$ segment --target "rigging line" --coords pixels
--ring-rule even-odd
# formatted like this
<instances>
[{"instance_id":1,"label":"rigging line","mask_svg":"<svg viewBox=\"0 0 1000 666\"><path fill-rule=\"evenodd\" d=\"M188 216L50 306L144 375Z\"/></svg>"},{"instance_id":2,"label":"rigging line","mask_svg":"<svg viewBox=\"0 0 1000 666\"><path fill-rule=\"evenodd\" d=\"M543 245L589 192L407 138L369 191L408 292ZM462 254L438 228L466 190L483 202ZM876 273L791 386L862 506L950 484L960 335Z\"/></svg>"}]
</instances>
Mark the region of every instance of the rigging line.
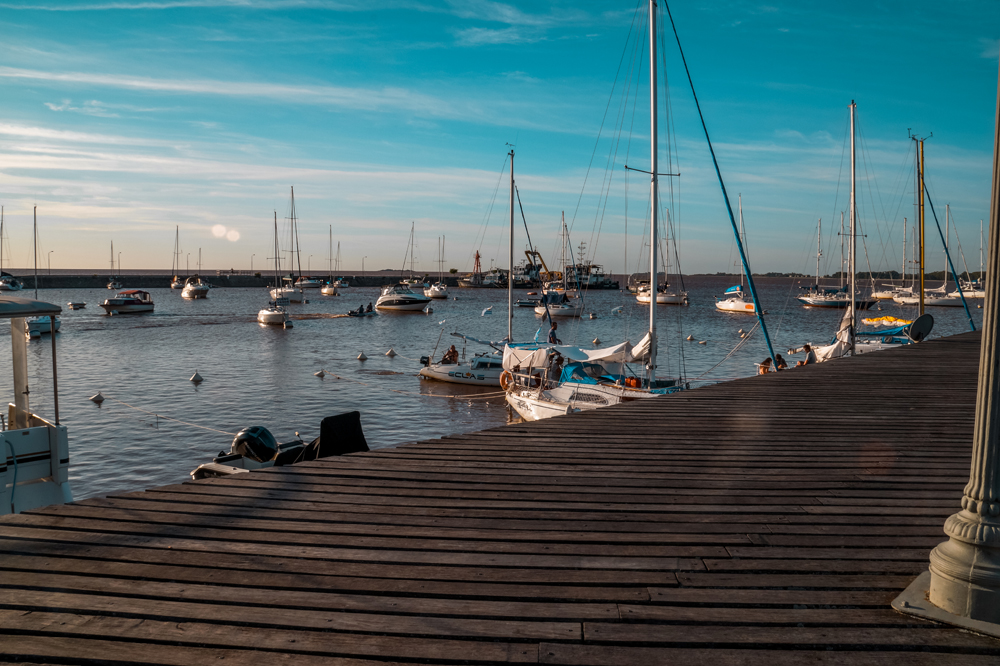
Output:
<instances>
[{"instance_id":1,"label":"rigging line","mask_svg":"<svg viewBox=\"0 0 1000 666\"><path fill-rule=\"evenodd\" d=\"M152 415L158 418L179 423L184 425L223 434L235 436L237 433L225 431L196 424L171 417L134 406L111 396L104 395L105 399L111 400L129 408L137 411Z\"/></svg>"},{"instance_id":2,"label":"rigging line","mask_svg":"<svg viewBox=\"0 0 1000 666\"><path fill-rule=\"evenodd\" d=\"M633 32L636 26L636 18L640 15L639 11L642 4L643 0L637 0L636 9L634 13L628 36L620 60L615 76L612 87L600 126L585 176L584 181L571 221L571 225L574 223L584 194L589 175L599 144L601 135L614 94L621 71Z\"/></svg>"},{"instance_id":3,"label":"rigging line","mask_svg":"<svg viewBox=\"0 0 1000 666\"><path fill-rule=\"evenodd\" d=\"M972 331L976 330L970 311L953 265L947 245L937 217L935 209L925 180L924 182L924 192L927 197L933 215L940 239L943 245L949 267L956 283L957 289L970 325Z\"/></svg>"},{"instance_id":4,"label":"rigging line","mask_svg":"<svg viewBox=\"0 0 1000 666\"><path fill-rule=\"evenodd\" d=\"M519 190L515 183L515 194L517 199L521 214L528 242L529 249L534 251L534 247L531 242L530 235L526 221L525 215L523 210L523 206L519 197ZM534 259L532 259L532 263L534 263Z\"/></svg>"},{"instance_id":5,"label":"rigging line","mask_svg":"<svg viewBox=\"0 0 1000 666\"><path fill-rule=\"evenodd\" d=\"M697 377L690 380L691 381L698 381L710 373L731 357L747 343L760 325L760 321L757 321L750 331L749 331L725 357L715 365Z\"/></svg>"},{"instance_id":6,"label":"rigging line","mask_svg":"<svg viewBox=\"0 0 1000 666\"><path fill-rule=\"evenodd\" d=\"M488 228L489 221L503 175L506 171L509 155L505 154L501 170L498 176L498 180L493 193L486 210L479 229L476 234L473 241L472 248L468 256L466 266L468 266L470 261L473 257L473 253L481 248L482 243L485 239L486 232ZM482 240L479 239L482 235Z\"/></svg>"},{"instance_id":7,"label":"rigging line","mask_svg":"<svg viewBox=\"0 0 1000 666\"><path fill-rule=\"evenodd\" d=\"M877 209L872 192L872 182L875 186L875 190L878 195L879 205L882 209L882 213L887 225L886 234L889 235L888 223L888 219L885 215L885 207L877 183L877 179L873 167L870 176L868 166L870 159L870 154L867 150L867 144L860 123L857 123L860 139L862 158L862 164L865 174L865 181L868 185L868 192L871 203L875 229L882 248L882 255L881 260L884 265L887 259L887 248L892 247L894 251L894 246L887 244L883 238L882 229L877 216ZM893 253L892 264L896 264L896 257ZM871 278L871 271L869 265L869 272ZM872 285L874 289L874 281Z\"/></svg>"},{"instance_id":8,"label":"rigging line","mask_svg":"<svg viewBox=\"0 0 1000 666\"><path fill-rule=\"evenodd\" d=\"M971 274L969 271L966 259L958 233L958 225L955 221L954 215L952 213L952 224L958 245L959 249L960 256L962 260L968 280L971 281Z\"/></svg>"},{"instance_id":9,"label":"rigging line","mask_svg":"<svg viewBox=\"0 0 1000 666\"><path fill-rule=\"evenodd\" d=\"M848 139L849 117L845 122L843 133L843 138L841 160L839 168L837 186L835 192L835 196L833 210L830 217L831 222L828 248L832 246L833 232L834 227L833 221L837 216L839 205L839 193L842 184L845 158L847 151ZM828 253L826 267L828 272L833 253ZM843 271L843 265L839 270Z\"/></svg>"},{"instance_id":10,"label":"rigging line","mask_svg":"<svg viewBox=\"0 0 1000 666\"><path fill-rule=\"evenodd\" d=\"M668 14L696 106L722 192L734 234L737 238L737 243L755 307L755 311L772 361L776 365L775 353L772 346L763 317L763 309L760 303L750 269L739 233L714 149L712 146L707 127L695 90L690 72L681 45L674 21L668 3L664 0L664 6Z\"/></svg>"}]
</instances>

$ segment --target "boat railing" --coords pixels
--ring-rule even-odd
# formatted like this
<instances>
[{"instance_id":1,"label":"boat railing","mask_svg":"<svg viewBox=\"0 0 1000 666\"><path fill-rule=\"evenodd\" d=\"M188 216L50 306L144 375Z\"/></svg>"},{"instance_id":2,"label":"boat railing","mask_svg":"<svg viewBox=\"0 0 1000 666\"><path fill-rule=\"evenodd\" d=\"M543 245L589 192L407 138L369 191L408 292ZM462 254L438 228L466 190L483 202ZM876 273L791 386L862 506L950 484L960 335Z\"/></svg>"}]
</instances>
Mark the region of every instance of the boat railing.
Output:
<instances>
[{"instance_id":1,"label":"boat railing","mask_svg":"<svg viewBox=\"0 0 1000 666\"><path fill-rule=\"evenodd\" d=\"M68 435L66 426L55 424L33 413L18 409L14 404L10 404L8 410L8 423L11 427L0 433L0 515L10 512L20 512L53 504L72 501L68 477L69 462Z\"/></svg>"}]
</instances>

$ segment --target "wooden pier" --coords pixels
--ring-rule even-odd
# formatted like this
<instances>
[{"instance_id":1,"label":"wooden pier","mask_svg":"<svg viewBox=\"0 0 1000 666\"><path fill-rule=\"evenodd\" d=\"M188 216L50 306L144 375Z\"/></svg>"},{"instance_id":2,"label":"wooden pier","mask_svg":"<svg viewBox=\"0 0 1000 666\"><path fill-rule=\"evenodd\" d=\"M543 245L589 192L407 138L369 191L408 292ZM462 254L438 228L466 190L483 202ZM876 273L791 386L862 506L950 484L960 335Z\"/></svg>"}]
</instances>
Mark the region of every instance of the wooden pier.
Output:
<instances>
[{"instance_id":1,"label":"wooden pier","mask_svg":"<svg viewBox=\"0 0 1000 666\"><path fill-rule=\"evenodd\" d=\"M842 664L932 666L1000 663L1000 641L898 614L888 604L927 564L946 517L956 511L968 474L979 349L978 334L964 335L543 422L510 426L301 465L78 502L0 520L0 662L175 664L547 663L552 664L676 664L686 666Z\"/></svg>"}]
</instances>

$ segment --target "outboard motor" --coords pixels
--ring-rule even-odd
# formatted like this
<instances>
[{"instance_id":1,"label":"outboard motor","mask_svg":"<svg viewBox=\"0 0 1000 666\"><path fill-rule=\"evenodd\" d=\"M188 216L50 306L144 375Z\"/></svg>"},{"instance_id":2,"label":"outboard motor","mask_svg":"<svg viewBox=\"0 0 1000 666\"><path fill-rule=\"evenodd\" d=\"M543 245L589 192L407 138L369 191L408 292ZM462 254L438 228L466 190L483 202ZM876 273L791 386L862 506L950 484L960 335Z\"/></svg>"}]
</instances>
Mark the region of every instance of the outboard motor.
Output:
<instances>
[{"instance_id":1,"label":"outboard motor","mask_svg":"<svg viewBox=\"0 0 1000 666\"><path fill-rule=\"evenodd\" d=\"M278 453L278 444L275 438L268 429L262 426L250 426L238 432L231 445L231 453L239 455L261 463L273 460Z\"/></svg>"},{"instance_id":2,"label":"outboard motor","mask_svg":"<svg viewBox=\"0 0 1000 666\"><path fill-rule=\"evenodd\" d=\"M428 366L430 362L430 358L427 356L421 356L419 360L420 363L424 366Z\"/></svg>"}]
</instances>

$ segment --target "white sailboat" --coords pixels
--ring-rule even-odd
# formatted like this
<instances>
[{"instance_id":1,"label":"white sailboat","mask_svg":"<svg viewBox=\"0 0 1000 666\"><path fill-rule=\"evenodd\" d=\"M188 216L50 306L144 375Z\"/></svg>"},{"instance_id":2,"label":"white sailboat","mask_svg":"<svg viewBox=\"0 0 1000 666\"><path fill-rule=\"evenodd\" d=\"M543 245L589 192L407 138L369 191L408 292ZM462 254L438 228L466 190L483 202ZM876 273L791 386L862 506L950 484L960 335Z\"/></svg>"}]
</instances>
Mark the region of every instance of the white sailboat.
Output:
<instances>
[{"instance_id":1,"label":"white sailboat","mask_svg":"<svg viewBox=\"0 0 1000 666\"><path fill-rule=\"evenodd\" d=\"M329 272L327 281L321 286L321 295L334 296L339 295L337 291L337 285L333 278L333 264L332 241L332 225L329 225L329 241L328 268ZM339 242L338 244L338 265L339 263Z\"/></svg>"},{"instance_id":2,"label":"white sailboat","mask_svg":"<svg viewBox=\"0 0 1000 666\"><path fill-rule=\"evenodd\" d=\"M414 235L415 226L412 222L408 248L410 260L410 278L401 280L397 283L384 286L376 303L376 310L403 312L411 312L422 311L431 302L431 298L413 291L412 287L419 285L423 287L423 282L412 276Z\"/></svg>"},{"instance_id":3,"label":"white sailboat","mask_svg":"<svg viewBox=\"0 0 1000 666\"><path fill-rule=\"evenodd\" d=\"M4 209L0 205L0 291L20 291L23 287L20 281L13 276L3 271L3 243L5 235L4 218Z\"/></svg>"},{"instance_id":4,"label":"white sailboat","mask_svg":"<svg viewBox=\"0 0 1000 666\"><path fill-rule=\"evenodd\" d=\"M175 228L175 244L173 252L171 275L172 273L172 279L170 285L170 289L183 289L185 284L184 280L181 279L179 275L179 259L180 255L179 244L179 224Z\"/></svg>"},{"instance_id":5,"label":"white sailboat","mask_svg":"<svg viewBox=\"0 0 1000 666\"><path fill-rule=\"evenodd\" d=\"M61 325L59 317L54 315L43 315L39 316L25 318L25 332L29 338L37 338L44 334L50 334L59 330ZM34 297L37 302L38 299L37 258L37 242L38 238L37 227L37 206L34 207L33 238L34 272Z\"/></svg>"},{"instance_id":6,"label":"white sailboat","mask_svg":"<svg viewBox=\"0 0 1000 666\"><path fill-rule=\"evenodd\" d=\"M560 256L560 280L547 282L543 286L539 304L534 307L535 314L543 318L578 318L583 314L584 304L578 296L578 285L569 285L567 281L566 259L565 252L568 241L568 233L563 212L561 217L560 238L561 243Z\"/></svg>"},{"instance_id":7,"label":"white sailboat","mask_svg":"<svg viewBox=\"0 0 1000 666\"><path fill-rule=\"evenodd\" d=\"M111 241L111 249L110 272L109 282L107 284L107 289L114 290L120 290L123 286L121 280L115 276L115 256L113 246L113 241Z\"/></svg>"},{"instance_id":8,"label":"white sailboat","mask_svg":"<svg viewBox=\"0 0 1000 666\"><path fill-rule=\"evenodd\" d=\"M296 285L294 276L284 276L279 284L270 290L271 297L276 300L285 299L290 303L302 303L304 299L304 291ZM295 255L297 259L298 273L301 277L301 252L298 246L297 223L295 212L294 191L294 186L291 186L290 223L291 253Z\"/></svg>"},{"instance_id":9,"label":"white sailboat","mask_svg":"<svg viewBox=\"0 0 1000 666\"><path fill-rule=\"evenodd\" d=\"M438 260L439 272L438 281L430 285L424 289L424 295L434 299L448 299L448 288L443 279L443 268L444 260L443 256L444 246L444 237L440 237L438 243Z\"/></svg>"},{"instance_id":10,"label":"white sailboat","mask_svg":"<svg viewBox=\"0 0 1000 666\"><path fill-rule=\"evenodd\" d=\"M756 314L756 309L752 300L746 301L744 289L745 273L741 268L741 280L740 284L727 288L723 298L716 301L715 305L718 310L729 312ZM740 194L738 199L739 203L739 213L740 233L745 246L746 240L744 222L742 211L742 200Z\"/></svg>"},{"instance_id":11,"label":"white sailboat","mask_svg":"<svg viewBox=\"0 0 1000 666\"><path fill-rule=\"evenodd\" d=\"M259 311L257 317L258 322L263 325L281 325L286 328L290 328L292 324L284 308L288 301L285 299L275 297L267 306ZM280 249L278 243L278 233L276 215L275 211L274 230L274 237L275 269L274 273L275 285L275 289L280 289Z\"/></svg>"}]
</instances>

